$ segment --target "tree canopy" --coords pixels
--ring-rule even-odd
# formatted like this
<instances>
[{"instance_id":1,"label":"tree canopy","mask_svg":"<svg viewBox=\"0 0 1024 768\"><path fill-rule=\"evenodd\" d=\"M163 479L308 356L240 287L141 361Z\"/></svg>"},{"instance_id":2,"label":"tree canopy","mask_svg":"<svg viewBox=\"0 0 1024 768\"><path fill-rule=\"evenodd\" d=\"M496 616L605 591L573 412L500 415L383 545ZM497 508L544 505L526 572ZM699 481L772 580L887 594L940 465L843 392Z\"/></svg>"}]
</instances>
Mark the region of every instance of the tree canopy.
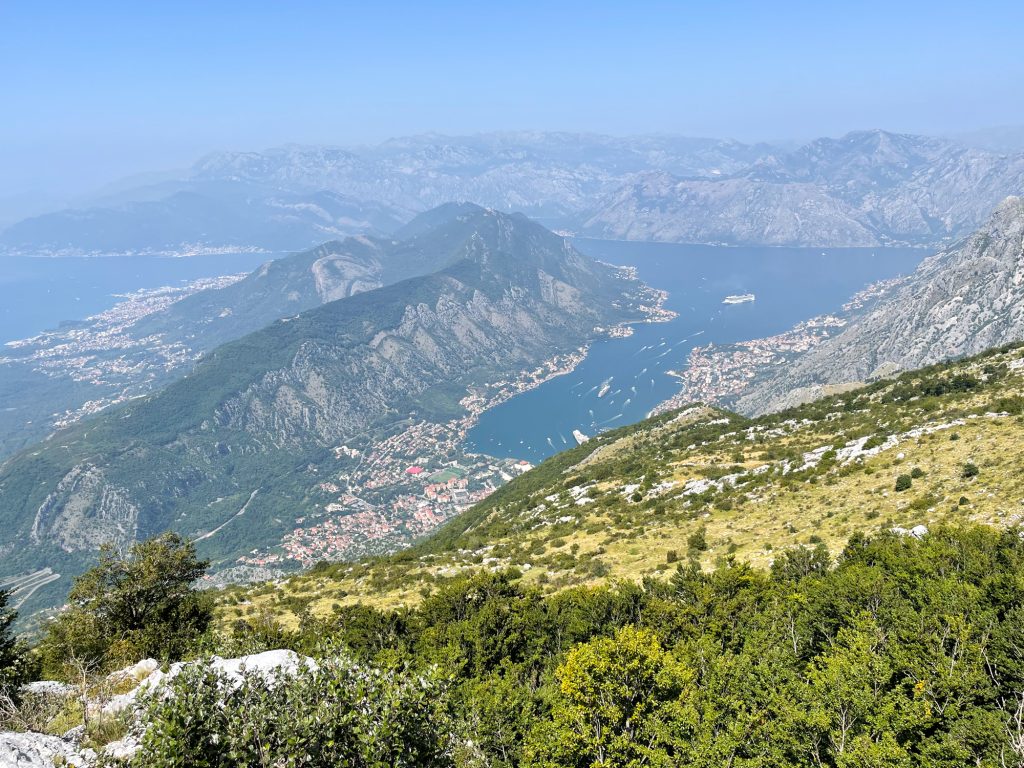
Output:
<instances>
[{"instance_id":1,"label":"tree canopy","mask_svg":"<svg viewBox=\"0 0 1024 768\"><path fill-rule=\"evenodd\" d=\"M60 677L67 662L73 660L99 670L108 670L148 657L173 660L186 656L195 640L208 628L213 615L213 603L210 596L196 589L195 583L206 571L208 563L197 558L194 545L173 533L166 533L152 539L135 544L125 555L108 546L102 550L97 564L75 580L65 609L48 625L40 648L45 672Z\"/></svg>"}]
</instances>

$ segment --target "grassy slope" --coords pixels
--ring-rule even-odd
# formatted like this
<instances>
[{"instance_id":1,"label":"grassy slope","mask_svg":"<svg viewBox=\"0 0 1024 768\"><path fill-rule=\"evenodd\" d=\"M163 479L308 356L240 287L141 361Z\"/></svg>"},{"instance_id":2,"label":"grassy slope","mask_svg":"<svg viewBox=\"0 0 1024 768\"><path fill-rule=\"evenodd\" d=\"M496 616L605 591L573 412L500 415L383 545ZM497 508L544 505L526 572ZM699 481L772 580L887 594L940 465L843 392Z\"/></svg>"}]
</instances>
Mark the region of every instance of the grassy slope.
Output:
<instances>
[{"instance_id":1,"label":"grassy slope","mask_svg":"<svg viewBox=\"0 0 1024 768\"><path fill-rule=\"evenodd\" d=\"M728 555L767 567L778 548L821 542L837 552L855 532L960 521L975 521L1005 526L1021 522L1024 498L1024 374L1024 348L1017 345L950 365L936 366L784 412L752 420L700 406L611 432L555 457L466 512L425 542L392 558L328 566L280 584L230 590L221 597L224 619L271 611L290 623L303 608L327 614L334 604L361 602L383 607L410 605L444 579L479 568L517 567L528 581L547 585L548 590L616 578L637 579L667 571L671 560L695 557L706 565ZM818 464L801 470L807 452L837 449L864 438L889 444L849 461L826 452ZM739 482L697 494L681 494L687 481L712 479L739 474ZM894 491L897 475L920 470L909 491ZM980 468L977 477L962 477L967 462ZM579 506L573 498L579 491L593 501ZM656 486L669 481L675 485L659 493Z\"/></svg>"}]
</instances>

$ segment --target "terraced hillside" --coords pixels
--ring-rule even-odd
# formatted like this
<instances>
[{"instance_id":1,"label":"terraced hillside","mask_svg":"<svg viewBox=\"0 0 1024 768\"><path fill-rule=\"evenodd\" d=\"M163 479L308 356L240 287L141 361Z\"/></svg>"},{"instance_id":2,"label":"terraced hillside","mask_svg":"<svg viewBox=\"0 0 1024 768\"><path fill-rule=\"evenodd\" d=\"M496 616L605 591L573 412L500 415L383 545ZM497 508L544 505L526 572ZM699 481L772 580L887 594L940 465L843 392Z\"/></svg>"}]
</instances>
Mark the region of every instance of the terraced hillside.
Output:
<instances>
[{"instance_id":1,"label":"terraced hillside","mask_svg":"<svg viewBox=\"0 0 1024 768\"><path fill-rule=\"evenodd\" d=\"M836 553L854 536L895 527L912 534L914 527L974 521L1001 526L1019 525L1024 517L1024 346L1015 344L962 361L925 368L780 413L752 419L698 404L598 436L582 446L559 455L512 482L413 548L396 556L350 564L321 565L286 582L226 591L220 599L225 620L271 613L292 622L305 610L324 616L339 606L360 602L381 607L409 606L454 577L481 570L518 569L523 580L552 592L571 585L659 576L691 558L706 566L734 557L764 568L783 547L823 544Z\"/></svg>"}]
</instances>

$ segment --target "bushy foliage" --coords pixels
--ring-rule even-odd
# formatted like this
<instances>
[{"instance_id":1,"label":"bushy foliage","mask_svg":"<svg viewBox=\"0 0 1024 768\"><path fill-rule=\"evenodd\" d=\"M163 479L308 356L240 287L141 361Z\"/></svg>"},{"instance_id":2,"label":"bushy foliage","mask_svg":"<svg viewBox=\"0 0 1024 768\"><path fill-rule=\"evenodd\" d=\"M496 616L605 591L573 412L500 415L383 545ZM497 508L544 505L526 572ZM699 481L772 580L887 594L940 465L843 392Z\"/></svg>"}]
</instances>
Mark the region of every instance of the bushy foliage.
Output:
<instances>
[{"instance_id":1,"label":"bushy foliage","mask_svg":"<svg viewBox=\"0 0 1024 768\"><path fill-rule=\"evenodd\" d=\"M685 713L686 690L695 675L663 649L657 635L653 631L626 626L609 638L599 638L574 647L556 671L557 692L552 703L550 715L533 730L523 764L530 766L619 765L644 765L660 755L670 755Z\"/></svg>"},{"instance_id":2,"label":"bushy foliage","mask_svg":"<svg viewBox=\"0 0 1024 768\"><path fill-rule=\"evenodd\" d=\"M458 766L577 768L584 766L773 766L777 767L926 766L933 768L1016 765L1024 758L1024 733L1016 716L1024 694L1024 543L1016 533L982 527L962 529L935 528L921 540L885 533L871 539L857 534L834 564L822 546L779 553L770 574L727 559L710 573L688 560L668 580L568 589L547 597L508 574L485 573L451 581L414 610L380 611L364 607L344 609L331 618L308 622L289 638L303 648L326 636L344 640L364 663L427 669L436 664L452 675L451 704ZM302 719L312 704L292 709Z\"/></svg>"},{"instance_id":3,"label":"bushy foliage","mask_svg":"<svg viewBox=\"0 0 1024 768\"><path fill-rule=\"evenodd\" d=\"M9 602L9 595L5 590L0 590L0 697L14 697L19 686L30 673L30 660L28 656L28 651L24 644L13 635L12 627L17 617L17 613L12 609L8 608Z\"/></svg>"},{"instance_id":4,"label":"bushy foliage","mask_svg":"<svg viewBox=\"0 0 1024 768\"><path fill-rule=\"evenodd\" d=\"M123 557L109 547L102 549L98 564L76 579L69 596L67 607L48 625L40 648L45 674L57 677L68 677L67 664L72 661L91 670L108 671L147 657L169 660L179 659L187 653L197 637L207 629L213 614L212 598L194 588L195 581L205 573L208 563L197 558L193 544L171 532L135 545Z\"/></svg>"},{"instance_id":5,"label":"bushy foliage","mask_svg":"<svg viewBox=\"0 0 1024 768\"><path fill-rule=\"evenodd\" d=\"M131 764L140 768L242 768L263 766L325 768L441 768L454 765L452 754L453 731L446 713L445 683L434 672L382 671L361 665L342 655L331 655L308 666L302 665L295 671L266 675L254 671L244 672L240 679L231 679L205 664L189 665L165 687L156 689L144 706L142 747Z\"/></svg>"}]
</instances>

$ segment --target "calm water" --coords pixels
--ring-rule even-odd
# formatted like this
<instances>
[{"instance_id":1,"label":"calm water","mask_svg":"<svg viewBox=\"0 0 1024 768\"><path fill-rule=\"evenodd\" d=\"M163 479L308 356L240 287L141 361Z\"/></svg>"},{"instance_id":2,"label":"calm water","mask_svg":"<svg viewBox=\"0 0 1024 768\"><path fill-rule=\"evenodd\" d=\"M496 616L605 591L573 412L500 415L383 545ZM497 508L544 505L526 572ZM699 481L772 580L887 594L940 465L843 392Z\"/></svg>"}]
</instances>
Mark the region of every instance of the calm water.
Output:
<instances>
[{"instance_id":1,"label":"calm water","mask_svg":"<svg viewBox=\"0 0 1024 768\"><path fill-rule=\"evenodd\" d=\"M225 254L179 258L134 257L66 258L0 257L0 343L29 336L58 326L62 321L82 319L113 306L118 300L114 295L137 290L179 285L196 279L250 271L278 254Z\"/></svg>"},{"instance_id":2,"label":"calm water","mask_svg":"<svg viewBox=\"0 0 1024 768\"><path fill-rule=\"evenodd\" d=\"M680 314L670 323L637 325L633 337L595 342L586 360L572 374L558 377L483 414L468 436L469 448L496 456L521 458L536 462L574 445L573 428L590 434L642 420L655 405L678 392L678 382L664 371L683 368L693 346L746 340L783 332L804 319L839 309L851 295L872 282L911 272L928 252L920 249L838 249L744 248L581 240L576 245L586 254L612 263L636 265L641 280L671 293L666 306ZM757 301L736 305L721 304L725 295L754 292ZM606 395L598 397L603 383L609 384Z\"/></svg>"}]
</instances>

